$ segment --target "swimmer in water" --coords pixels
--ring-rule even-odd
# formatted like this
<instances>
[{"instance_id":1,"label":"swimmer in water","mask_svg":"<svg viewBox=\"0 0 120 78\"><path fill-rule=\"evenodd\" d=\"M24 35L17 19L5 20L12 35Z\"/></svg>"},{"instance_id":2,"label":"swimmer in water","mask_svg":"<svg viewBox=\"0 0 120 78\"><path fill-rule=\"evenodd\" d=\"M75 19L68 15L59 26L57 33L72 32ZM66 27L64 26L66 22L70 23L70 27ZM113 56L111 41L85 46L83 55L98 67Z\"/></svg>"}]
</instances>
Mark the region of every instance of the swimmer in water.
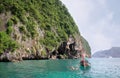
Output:
<instances>
[{"instance_id":1,"label":"swimmer in water","mask_svg":"<svg viewBox=\"0 0 120 78\"><path fill-rule=\"evenodd\" d=\"M69 68L72 70L78 70L80 68L72 66Z\"/></svg>"}]
</instances>

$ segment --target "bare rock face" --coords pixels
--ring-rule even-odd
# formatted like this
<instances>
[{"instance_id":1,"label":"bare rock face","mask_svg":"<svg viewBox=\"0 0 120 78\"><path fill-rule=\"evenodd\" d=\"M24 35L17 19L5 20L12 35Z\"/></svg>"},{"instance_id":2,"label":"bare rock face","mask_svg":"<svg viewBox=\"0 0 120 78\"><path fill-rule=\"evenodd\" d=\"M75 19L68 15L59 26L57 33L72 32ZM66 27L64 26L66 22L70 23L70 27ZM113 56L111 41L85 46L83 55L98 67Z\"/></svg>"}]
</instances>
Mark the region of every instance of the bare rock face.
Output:
<instances>
[{"instance_id":1,"label":"bare rock face","mask_svg":"<svg viewBox=\"0 0 120 78\"><path fill-rule=\"evenodd\" d=\"M69 38L69 40L65 42L62 42L60 46L56 49L52 51L50 51L47 47L46 49L46 53L47 53L45 57L42 56L39 51L36 51L36 53L25 53L21 52L15 53L17 52L12 53L8 52L9 53L4 53L0 55L0 61L9 62L10 61L14 62L24 60L33 60L48 59L74 59L82 57L80 55L82 51L82 48L81 49L80 46L82 47L82 45L83 44L77 44L79 43L72 38Z\"/></svg>"},{"instance_id":2,"label":"bare rock face","mask_svg":"<svg viewBox=\"0 0 120 78\"><path fill-rule=\"evenodd\" d=\"M21 58L20 57L10 53L2 53L4 54L0 55L0 61L8 62L12 62L21 61L23 59Z\"/></svg>"},{"instance_id":3,"label":"bare rock face","mask_svg":"<svg viewBox=\"0 0 120 78\"><path fill-rule=\"evenodd\" d=\"M61 45L57 48L59 49L55 50L51 53L51 57L54 56L56 56L57 59L70 59L79 58L80 56L80 50L78 50L76 49L77 45L75 41L73 40L74 41L69 41L61 43Z\"/></svg>"}]
</instances>

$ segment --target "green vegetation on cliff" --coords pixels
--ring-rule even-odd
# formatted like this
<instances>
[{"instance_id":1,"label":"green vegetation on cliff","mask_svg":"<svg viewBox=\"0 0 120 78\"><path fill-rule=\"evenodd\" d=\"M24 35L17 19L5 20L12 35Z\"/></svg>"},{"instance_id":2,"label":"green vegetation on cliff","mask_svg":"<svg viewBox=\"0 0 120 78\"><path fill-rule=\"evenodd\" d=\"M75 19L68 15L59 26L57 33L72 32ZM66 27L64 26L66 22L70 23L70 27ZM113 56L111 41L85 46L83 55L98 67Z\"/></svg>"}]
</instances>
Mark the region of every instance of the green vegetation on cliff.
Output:
<instances>
[{"instance_id":1,"label":"green vegetation on cliff","mask_svg":"<svg viewBox=\"0 0 120 78\"><path fill-rule=\"evenodd\" d=\"M4 52L13 52L16 48L17 50L18 46L17 43L10 38L10 36L9 36L4 32L0 32L0 54Z\"/></svg>"},{"instance_id":2,"label":"green vegetation on cliff","mask_svg":"<svg viewBox=\"0 0 120 78\"><path fill-rule=\"evenodd\" d=\"M79 31L73 19L69 13L66 7L58 0L0 0L0 40L1 38L0 45L0 53L2 53L6 51L7 50L11 51L15 51L15 50L23 52L27 52L39 55L38 52L42 55L46 56L45 49L46 48L51 51L58 47L63 41L67 41L69 37L69 36L73 36L74 38L79 35L80 37ZM19 47L17 46L19 43ZM86 43L85 45L87 45ZM12 46L12 50L11 48Z\"/></svg>"},{"instance_id":3,"label":"green vegetation on cliff","mask_svg":"<svg viewBox=\"0 0 120 78\"><path fill-rule=\"evenodd\" d=\"M91 49L87 41L81 36L82 43L83 47L88 55L90 56L91 54Z\"/></svg>"}]
</instances>

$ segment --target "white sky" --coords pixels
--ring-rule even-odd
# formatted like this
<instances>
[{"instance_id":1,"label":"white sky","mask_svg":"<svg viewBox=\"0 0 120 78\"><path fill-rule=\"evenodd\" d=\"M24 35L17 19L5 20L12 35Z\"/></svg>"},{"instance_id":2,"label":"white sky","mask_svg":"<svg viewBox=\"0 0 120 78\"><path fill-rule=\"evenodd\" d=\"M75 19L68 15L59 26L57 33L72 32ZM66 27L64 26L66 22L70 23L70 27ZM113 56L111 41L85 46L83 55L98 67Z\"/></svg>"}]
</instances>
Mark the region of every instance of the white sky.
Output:
<instances>
[{"instance_id":1,"label":"white sky","mask_svg":"<svg viewBox=\"0 0 120 78\"><path fill-rule=\"evenodd\" d=\"M76 23L77 24L81 34L88 42L89 43L92 50L92 54L97 51L102 50L108 49L112 47L119 47L120 45L120 27L120 0L61 0L66 6L68 9L68 10L74 19Z\"/></svg>"}]
</instances>

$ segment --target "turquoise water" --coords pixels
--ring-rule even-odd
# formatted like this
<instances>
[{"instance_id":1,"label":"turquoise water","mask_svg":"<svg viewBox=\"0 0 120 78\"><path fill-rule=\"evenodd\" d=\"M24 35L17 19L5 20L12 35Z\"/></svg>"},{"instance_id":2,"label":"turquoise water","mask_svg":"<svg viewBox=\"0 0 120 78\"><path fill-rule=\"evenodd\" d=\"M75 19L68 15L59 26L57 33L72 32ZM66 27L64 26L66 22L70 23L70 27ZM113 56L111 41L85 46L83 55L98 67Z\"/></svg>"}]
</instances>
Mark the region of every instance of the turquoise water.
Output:
<instances>
[{"instance_id":1,"label":"turquoise water","mask_svg":"<svg viewBox=\"0 0 120 78\"><path fill-rule=\"evenodd\" d=\"M79 59L71 60L37 60L25 61L13 63L9 62L8 63L0 62L0 78L120 78L120 59L118 58L105 59L101 58L91 58L93 59L89 59L90 64L91 62L91 67L87 68L83 68L79 66ZM72 70L71 67L72 65L75 69L76 70Z\"/></svg>"}]
</instances>

